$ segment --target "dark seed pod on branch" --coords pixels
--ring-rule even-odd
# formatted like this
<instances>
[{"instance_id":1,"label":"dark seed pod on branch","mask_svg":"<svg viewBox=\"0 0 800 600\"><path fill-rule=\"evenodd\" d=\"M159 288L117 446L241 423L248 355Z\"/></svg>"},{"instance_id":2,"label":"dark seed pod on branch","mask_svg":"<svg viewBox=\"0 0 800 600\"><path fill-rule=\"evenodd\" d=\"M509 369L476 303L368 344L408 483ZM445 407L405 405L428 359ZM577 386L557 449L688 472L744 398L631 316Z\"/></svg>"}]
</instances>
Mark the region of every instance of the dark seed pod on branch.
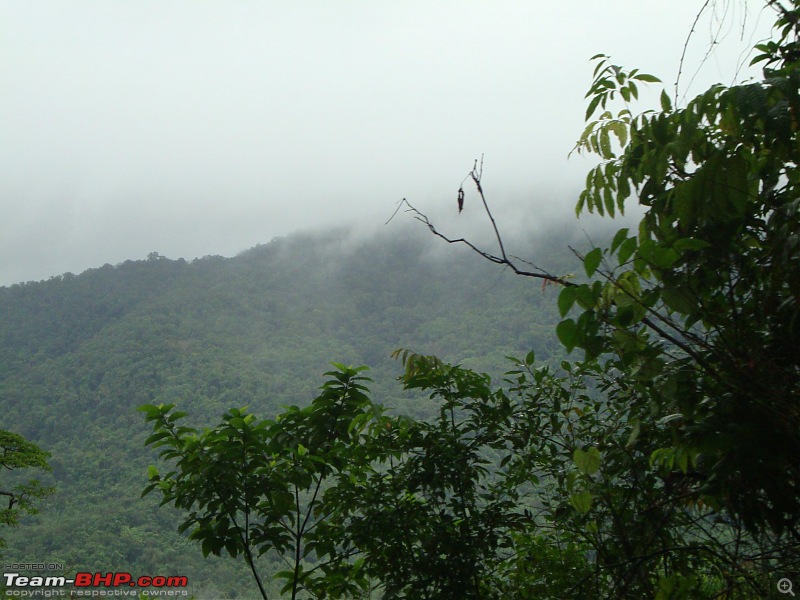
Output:
<instances>
[{"instance_id":1,"label":"dark seed pod on branch","mask_svg":"<svg viewBox=\"0 0 800 600\"><path fill-rule=\"evenodd\" d=\"M464 199L464 191L462 186L458 191L458 208L459 214L461 213L463 209Z\"/></svg>"}]
</instances>

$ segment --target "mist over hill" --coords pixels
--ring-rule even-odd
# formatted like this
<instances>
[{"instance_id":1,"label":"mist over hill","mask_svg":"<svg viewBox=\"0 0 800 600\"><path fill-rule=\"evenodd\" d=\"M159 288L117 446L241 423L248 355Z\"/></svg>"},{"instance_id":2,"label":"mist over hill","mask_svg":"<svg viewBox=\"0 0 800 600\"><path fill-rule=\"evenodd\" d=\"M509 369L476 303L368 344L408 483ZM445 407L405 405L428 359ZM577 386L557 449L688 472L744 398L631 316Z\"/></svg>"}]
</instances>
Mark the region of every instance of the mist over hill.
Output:
<instances>
[{"instance_id":1,"label":"mist over hill","mask_svg":"<svg viewBox=\"0 0 800 600\"><path fill-rule=\"evenodd\" d=\"M187 575L199 597L249 595L250 580L237 560L203 559L197 547L176 532L176 513L158 508L155 496L140 497L153 456L143 445L150 431L136 407L144 403L174 403L191 414L191 425L211 426L226 408L245 406L262 417L272 416L282 406L309 402L332 361L371 367L373 398L396 411L423 417L431 412L430 400L405 394L395 380L401 367L389 357L400 346L501 376L508 364L506 356L521 356L533 348L541 360L558 360L563 351L552 333L557 320L556 291L492 265L462 247L448 246L418 227L399 227L368 236L340 230L295 235L252 248L233 258L207 257L189 262L152 254L145 259L0 289L0 399L5 417L0 428L21 434L51 453L53 473L45 479L58 489L39 514L3 534L9 542L2 555L8 560L64 563L67 572L125 570L134 573L176 573ZM565 234L555 230L533 242L520 237L515 246L519 254L560 275L577 269L577 261L565 248Z\"/></svg>"}]
</instances>

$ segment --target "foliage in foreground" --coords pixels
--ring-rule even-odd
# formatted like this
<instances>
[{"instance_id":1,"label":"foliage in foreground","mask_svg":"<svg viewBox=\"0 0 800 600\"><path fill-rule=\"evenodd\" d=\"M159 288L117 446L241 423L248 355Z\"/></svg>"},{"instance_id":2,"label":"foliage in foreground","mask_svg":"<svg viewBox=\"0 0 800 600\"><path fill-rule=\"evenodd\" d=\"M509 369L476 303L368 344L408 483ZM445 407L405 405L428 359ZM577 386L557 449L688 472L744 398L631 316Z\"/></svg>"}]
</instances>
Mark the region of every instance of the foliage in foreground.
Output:
<instances>
[{"instance_id":1,"label":"foliage in foreground","mask_svg":"<svg viewBox=\"0 0 800 600\"><path fill-rule=\"evenodd\" d=\"M54 492L52 488L43 486L35 478L0 490L0 495L5 501L5 506L0 507L0 526L16 526L21 516L25 514L37 514L37 508L36 503ZM0 467L8 471L13 471L21 469L34 469L50 471L47 460L50 454L20 435L6 431L0 431ZM0 538L0 549L5 545L4 539Z\"/></svg>"},{"instance_id":2,"label":"foliage in foreground","mask_svg":"<svg viewBox=\"0 0 800 600\"><path fill-rule=\"evenodd\" d=\"M276 576L285 580L284 592L293 597L480 598L660 597L731 598L765 597L777 568L792 569L791 558L745 530L743 523L725 518L690 492L679 465L659 459L659 450L674 432L669 423L653 423L635 387L624 385L614 364L564 364L562 373L535 366L532 354L516 364L503 387L493 389L489 377L424 356L405 354L404 387L425 390L440 406L438 417L426 423L388 415L368 397L362 369L337 365L317 398L306 408L291 407L274 420L260 420L242 410L230 410L217 428L202 431L179 425L182 414L169 405L142 407L155 430L149 441L175 469L164 474L152 467L148 489L187 512L183 525L207 554L244 556L266 597L260 555L278 553L288 567ZM598 389L587 390L586 381L593 381Z\"/></svg>"},{"instance_id":3,"label":"foliage in foreground","mask_svg":"<svg viewBox=\"0 0 800 600\"><path fill-rule=\"evenodd\" d=\"M307 409L292 408L272 422L231 410L217 429L204 431L181 427L171 405L144 407L156 433L149 440L176 469L164 475L152 470L150 488L189 513L184 525L209 553L243 554L256 575L258 552L278 552L288 562L286 593L324 597L376 595L391 598L578 598L762 598L770 595L778 578L800 574L800 459L800 368L796 346L800 335L800 138L800 3L769 2L779 13L777 40L756 46L765 65L763 81L727 88L717 85L678 110L663 93L661 111L633 116L627 104L637 93L637 82L657 81L651 76L623 70L599 56L586 119L603 110L587 127L576 148L604 159L590 174L577 208L613 215L632 194L648 209L635 235L620 229L607 249L594 248L583 259L589 283L579 285L548 275L527 274L561 284L559 338L567 349L584 349L584 361L563 364L559 373L535 365L533 354L518 362L503 387L493 389L487 377L425 356L403 353L405 388L423 390L440 404L439 416L427 422L391 417L369 399L360 370L338 366L320 395ZM606 107L618 95L627 105L615 115ZM497 263L511 264L501 246L502 258L480 253Z\"/></svg>"},{"instance_id":4,"label":"foliage in foreground","mask_svg":"<svg viewBox=\"0 0 800 600\"><path fill-rule=\"evenodd\" d=\"M591 283L565 288L558 298L563 317L576 304L581 313L558 324L559 337L568 349L583 348L590 359L608 353L620 358L626 378L637 381L659 419L671 423L675 436L660 456L669 461L680 455L687 484L707 503L722 509L754 531L800 541L800 403L800 369L797 346L800 335L800 131L800 112L800 3L768 3L779 12L777 40L758 45L753 63L765 63L763 80L732 87L714 86L681 108L674 108L666 93L662 93L662 110L633 116L627 106L614 115L607 109L616 95L626 101L636 95L636 81L653 79L625 71L598 56L587 119L602 108L600 118L589 123L576 149L599 155L603 162L589 173L577 208L615 215L632 193L647 210L636 232L620 229L608 248L594 248L583 262Z\"/></svg>"}]
</instances>

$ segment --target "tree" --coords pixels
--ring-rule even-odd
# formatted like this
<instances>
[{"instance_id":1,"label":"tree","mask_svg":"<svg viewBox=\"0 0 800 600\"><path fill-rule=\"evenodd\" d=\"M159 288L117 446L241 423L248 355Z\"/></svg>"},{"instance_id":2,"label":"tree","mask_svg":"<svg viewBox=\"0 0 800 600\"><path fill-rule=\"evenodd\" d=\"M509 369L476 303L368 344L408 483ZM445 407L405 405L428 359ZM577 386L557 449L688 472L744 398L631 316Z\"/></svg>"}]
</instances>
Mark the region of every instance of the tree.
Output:
<instances>
[{"instance_id":1,"label":"tree","mask_svg":"<svg viewBox=\"0 0 800 600\"><path fill-rule=\"evenodd\" d=\"M511 546L511 531L524 517L517 489L493 471L499 461L510 460L514 451L507 436L515 406L503 390L492 390L489 376L444 363L435 357L397 351L406 369L401 380L405 389L425 392L438 408L436 416L427 422L397 417L385 421L368 443L373 464L361 480L344 482L331 494L336 503L345 509L342 532L362 557L364 566L385 598L477 599L499 597L497 587L491 584L500 558Z\"/></svg>"},{"instance_id":2,"label":"tree","mask_svg":"<svg viewBox=\"0 0 800 600\"><path fill-rule=\"evenodd\" d=\"M586 115L588 123L575 148L578 152L598 155L602 162L590 171L576 209L614 217L634 197L646 210L637 230L619 229L608 247L596 247L581 257L589 281L579 284L509 256L484 194L479 163L469 172L496 235L499 252L489 252L462 238L449 238L404 199L412 214L448 243L464 243L490 261L510 267L518 274L562 286L558 301L563 318L556 331L567 350L584 349L587 362L602 357L616 361L621 376L637 380L662 418L674 428L675 438L659 457L680 455L704 500L742 519L751 530L800 538L800 459L795 449L800 439L800 369L796 347L800 334L800 227L798 115L800 111L800 2L767 2L778 14L776 40L759 44L752 64L765 63L763 80L730 87L716 85L678 109L663 91L660 110L634 115L629 104L638 98L638 84L660 82L656 77L611 64L605 55L598 54ZM609 109L619 100L624 104L615 114Z\"/></svg>"},{"instance_id":3,"label":"tree","mask_svg":"<svg viewBox=\"0 0 800 600\"><path fill-rule=\"evenodd\" d=\"M800 225L798 112L800 108L800 2L767 2L778 14L776 40L759 44L752 64L764 63L763 80L729 87L714 86L680 108L663 92L660 110L634 115L630 105L638 96L638 85L660 80L635 70L628 72L598 54L586 114L587 126L575 147L580 152L598 155L602 162L589 173L576 209L614 217L633 196L646 209L637 231L619 229L608 247L596 247L581 257L589 281L578 283L521 262L507 253L481 186L482 167L476 162L470 176L497 237L498 252L489 252L465 240L446 237L422 214L406 202L413 215L449 243L464 243L490 261L511 267L516 273L562 286L558 301L563 319L556 331L565 348L585 351L581 368L590 373L600 366L614 376L603 385L617 400L616 410L627 410L632 402L647 409L631 439L637 449L641 427L662 431L648 451L649 461L662 469L666 481L680 481L686 508L708 510L708 517L728 521L765 546L757 553L785 569L798 569L795 559L800 540L800 462L796 450L800 436L800 365L796 346L800 335ZM614 114L614 102L624 103Z\"/></svg>"},{"instance_id":4,"label":"tree","mask_svg":"<svg viewBox=\"0 0 800 600\"><path fill-rule=\"evenodd\" d=\"M281 593L289 592L294 600L302 591L321 598L326 593L354 595L368 586L358 563L347 562L353 553L343 538L332 535L326 524L341 508L328 502L329 488L338 479L361 478L369 463L361 442L368 425L380 419L380 411L365 395L363 370L336 365L319 396L306 408L291 407L275 420L260 420L243 409L230 409L216 428L201 430L177 424L187 414L176 410L173 404L147 405L140 407L155 430L145 443L160 450L160 458L175 462L175 469L163 474L155 467L150 467L149 482L142 495L155 491L162 493L162 504L171 503L188 513L178 531L190 530L190 538L200 542L204 556L226 552L233 557L244 556L263 598L269 597L258 560L263 554L276 555L288 568L270 574L287 581Z\"/></svg>"},{"instance_id":5,"label":"tree","mask_svg":"<svg viewBox=\"0 0 800 600\"><path fill-rule=\"evenodd\" d=\"M441 404L438 418L431 423L384 415L382 407L368 399L363 369L335 365L319 396L306 408L291 407L274 420L259 420L240 409L230 410L215 429L201 431L176 424L186 416L172 405L141 406L155 431L146 444L160 449L161 458L175 463L175 470L162 474L153 466L144 494L159 490L166 502L188 512L180 528L200 543L204 554L244 556L264 599L268 595L259 558L277 553L289 568L269 574L286 581L281 593L310 594L314 597L356 597L378 588L388 597L431 598L491 598L485 583L498 548L509 545L509 528L518 517L514 487L500 486L491 480L486 449L511 451L501 434L512 407L506 395L490 391L488 377L442 363L438 359L406 354L405 388L428 390Z\"/></svg>"},{"instance_id":6,"label":"tree","mask_svg":"<svg viewBox=\"0 0 800 600\"><path fill-rule=\"evenodd\" d=\"M598 55L587 120L599 109L605 112L588 124L577 145L578 151L598 154L603 161L589 174L576 211L593 210L614 216L632 193L647 210L635 234L620 229L608 248L594 248L583 261L592 282L562 290L559 300L563 315L577 301L581 315L561 322L558 333L567 347L582 347L590 358L609 352L648 392L662 419L668 420L676 433L670 451L690 456L684 471L696 480L696 488L707 503L724 508L754 531L787 532L797 540L800 515L800 460L796 451L800 436L800 367L796 345L800 335L800 171L800 142L797 116L800 112L800 59L798 3L769 2L779 12L777 40L755 46L760 53L752 62L765 64L763 80L731 87L715 86L678 109L662 91L662 110L633 116L627 106L614 115L606 108L616 95L626 101L636 97L636 82L653 80L609 64L606 57Z\"/></svg>"},{"instance_id":7,"label":"tree","mask_svg":"<svg viewBox=\"0 0 800 600\"><path fill-rule=\"evenodd\" d=\"M34 514L38 512L36 502L54 493L54 489L42 486L38 480L34 479L0 490L0 495L7 499L7 505L0 510L0 524L7 526L16 526L21 516L25 514ZM26 440L20 435L5 431L0 431L0 465L9 471L31 468L47 471L51 470L46 460L50 455L36 445ZM4 541L0 537L0 547L4 546Z\"/></svg>"},{"instance_id":8,"label":"tree","mask_svg":"<svg viewBox=\"0 0 800 600\"><path fill-rule=\"evenodd\" d=\"M148 443L165 447L161 457L177 461L178 470L162 477L153 470L151 489L160 488L166 501L191 511L186 523L207 552L289 550L295 555L286 590L304 589L317 597L378 591L388 598L581 597L638 598L754 598L768 595L777 578L800 573L800 460L796 451L800 433L800 364L796 346L800 335L800 138L800 2L772 3L778 14L778 39L756 46L765 65L763 80L731 87L715 86L678 109L664 92L660 110L634 115L629 106L642 83L657 83L655 76L625 70L598 54L586 117L589 122L575 149L600 156L576 208L615 216L633 196L647 209L636 233L620 228L607 248L598 246L581 256L587 279L580 283L519 262L508 255L481 186L482 165L469 172L494 230L500 251L488 253L465 239L446 238L422 213L405 203L434 233L452 243L465 243L491 261L560 287L558 336L568 351L583 349L583 360L563 362L559 371L535 364L533 353L516 363L503 387L493 388L488 377L432 358L402 351L404 388L425 391L442 407L434 419L420 422L387 416L358 383L358 370L339 366L312 405L264 423L232 410L217 429L204 432L177 427L171 405L145 408L157 431Z\"/></svg>"},{"instance_id":9,"label":"tree","mask_svg":"<svg viewBox=\"0 0 800 600\"><path fill-rule=\"evenodd\" d=\"M176 424L184 415L168 405L142 407L155 430L149 441L177 469L162 475L153 467L145 493L156 490L188 514L180 528L200 543L204 554L244 556L265 599L264 573L286 580L282 592L313 597L458 598L521 598L640 597L762 598L770 587L776 545L747 533L741 522L721 518L718 510L701 502L678 468L689 460L685 456L658 457L673 432L668 424L653 421L648 397L635 380L625 382L611 362L562 363L562 374L536 364L533 353L516 363L503 386L493 388L488 376L405 351L398 353L406 367L401 379L406 389L424 391L441 407L431 422L388 416L368 396L361 370L339 365L308 408L291 407L274 421L260 421L240 410L230 410L216 429L201 431ZM276 552L290 568L279 571L270 560ZM796 564L787 560L780 565L787 570Z\"/></svg>"}]
</instances>

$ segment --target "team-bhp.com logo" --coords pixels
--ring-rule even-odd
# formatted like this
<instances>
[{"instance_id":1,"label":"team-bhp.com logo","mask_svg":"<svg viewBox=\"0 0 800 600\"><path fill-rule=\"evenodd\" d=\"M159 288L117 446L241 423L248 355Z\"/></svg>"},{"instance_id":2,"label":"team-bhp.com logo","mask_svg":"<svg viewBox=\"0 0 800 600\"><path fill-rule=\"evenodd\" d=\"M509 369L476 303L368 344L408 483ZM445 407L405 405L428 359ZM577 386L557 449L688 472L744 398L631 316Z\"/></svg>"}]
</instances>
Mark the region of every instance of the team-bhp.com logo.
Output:
<instances>
[{"instance_id":1,"label":"team-bhp.com logo","mask_svg":"<svg viewBox=\"0 0 800 600\"><path fill-rule=\"evenodd\" d=\"M78 572L73 579L62 576L29 576L16 573L4 573L4 583L7 588L61 588L72 585L76 588L88 588L86 592L98 588L146 588L150 594L155 589L168 588L184 588L188 586L188 579L184 576L142 576L135 578L128 572L111 572L107 573L97 572ZM87 593L82 595L96 595Z\"/></svg>"}]
</instances>

